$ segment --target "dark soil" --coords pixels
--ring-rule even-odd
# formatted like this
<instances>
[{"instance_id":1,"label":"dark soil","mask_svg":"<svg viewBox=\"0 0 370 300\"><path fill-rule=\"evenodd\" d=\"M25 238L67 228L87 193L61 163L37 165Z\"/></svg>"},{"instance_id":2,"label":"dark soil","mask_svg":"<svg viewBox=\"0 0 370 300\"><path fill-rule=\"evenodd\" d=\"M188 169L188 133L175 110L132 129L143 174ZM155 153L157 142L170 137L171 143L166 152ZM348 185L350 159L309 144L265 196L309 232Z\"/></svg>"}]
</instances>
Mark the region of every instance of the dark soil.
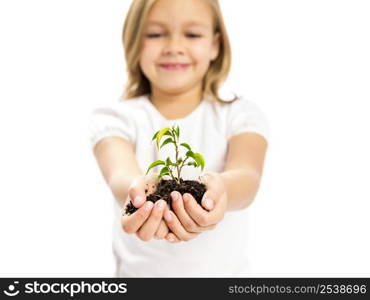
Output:
<instances>
[{"instance_id":1,"label":"dark soil","mask_svg":"<svg viewBox=\"0 0 370 300\"><path fill-rule=\"evenodd\" d=\"M172 209L172 202L171 191L178 191L182 195L188 193L192 195L200 205L203 196L206 191L206 187L205 184L199 182L194 180L184 180L180 179L180 185L174 180L165 180L161 179L158 183L156 187L155 192L147 196L147 201L151 201L154 203L161 199L165 200L170 206L171 211ZM125 209L125 214L129 215L133 213L137 210L130 201ZM147 193L149 186L144 192ZM154 186L151 188L155 188Z\"/></svg>"}]
</instances>

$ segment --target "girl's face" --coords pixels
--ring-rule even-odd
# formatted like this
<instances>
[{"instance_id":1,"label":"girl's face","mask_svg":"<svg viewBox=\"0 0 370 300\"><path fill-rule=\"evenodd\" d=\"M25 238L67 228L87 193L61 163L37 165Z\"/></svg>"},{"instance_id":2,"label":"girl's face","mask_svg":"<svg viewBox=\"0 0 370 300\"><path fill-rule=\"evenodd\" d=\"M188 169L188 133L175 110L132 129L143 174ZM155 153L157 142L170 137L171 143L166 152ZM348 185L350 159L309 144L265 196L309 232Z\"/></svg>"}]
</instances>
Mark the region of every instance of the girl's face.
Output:
<instances>
[{"instance_id":1,"label":"girl's face","mask_svg":"<svg viewBox=\"0 0 370 300\"><path fill-rule=\"evenodd\" d=\"M143 47L140 54L140 66L143 72L150 82L152 90L157 89L169 93L182 93L194 88L201 87L202 80L208 68L211 61L217 58L219 47L219 35L213 33L213 24L211 8L204 1L194 0L158 0L149 13L144 31L143 43Z\"/></svg>"}]
</instances>

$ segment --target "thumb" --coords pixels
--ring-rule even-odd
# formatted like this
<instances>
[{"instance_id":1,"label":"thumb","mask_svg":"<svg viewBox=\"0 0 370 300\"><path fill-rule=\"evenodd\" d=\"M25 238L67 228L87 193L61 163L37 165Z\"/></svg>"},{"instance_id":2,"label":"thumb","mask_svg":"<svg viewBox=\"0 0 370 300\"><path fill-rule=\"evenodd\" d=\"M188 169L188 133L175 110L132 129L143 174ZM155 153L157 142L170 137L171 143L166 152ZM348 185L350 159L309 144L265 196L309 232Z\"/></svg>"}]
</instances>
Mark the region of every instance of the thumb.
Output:
<instances>
[{"instance_id":1,"label":"thumb","mask_svg":"<svg viewBox=\"0 0 370 300\"><path fill-rule=\"evenodd\" d=\"M146 196L144 190L145 187L144 186L142 183L143 180L139 178L136 178L132 183L128 191L129 197L134 207L139 208L143 205L146 199Z\"/></svg>"},{"instance_id":2,"label":"thumb","mask_svg":"<svg viewBox=\"0 0 370 300\"><path fill-rule=\"evenodd\" d=\"M140 208L143 204L145 201L145 196L141 195L137 194L139 195L134 196L134 198L130 198L134 200L131 201L133 205L137 208Z\"/></svg>"},{"instance_id":3,"label":"thumb","mask_svg":"<svg viewBox=\"0 0 370 300\"><path fill-rule=\"evenodd\" d=\"M204 208L208 210L212 210L214 207L214 202L213 197L212 197L210 192L208 191L206 191L202 198L202 199L201 203Z\"/></svg>"}]
</instances>

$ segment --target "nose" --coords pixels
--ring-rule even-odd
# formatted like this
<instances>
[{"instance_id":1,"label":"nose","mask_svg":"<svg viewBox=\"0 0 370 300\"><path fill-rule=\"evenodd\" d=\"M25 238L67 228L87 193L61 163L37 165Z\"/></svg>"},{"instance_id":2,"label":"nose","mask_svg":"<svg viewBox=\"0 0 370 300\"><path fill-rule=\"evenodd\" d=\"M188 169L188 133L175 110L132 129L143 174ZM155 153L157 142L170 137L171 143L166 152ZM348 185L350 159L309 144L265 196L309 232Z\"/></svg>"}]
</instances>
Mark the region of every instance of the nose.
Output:
<instances>
[{"instance_id":1,"label":"nose","mask_svg":"<svg viewBox=\"0 0 370 300\"><path fill-rule=\"evenodd\" d=\"M177 36L173 36L169 37L166 44L164 48L164 54L183 54L184 52L182 41L181 37Z\"/></svg>"}]
</instances>

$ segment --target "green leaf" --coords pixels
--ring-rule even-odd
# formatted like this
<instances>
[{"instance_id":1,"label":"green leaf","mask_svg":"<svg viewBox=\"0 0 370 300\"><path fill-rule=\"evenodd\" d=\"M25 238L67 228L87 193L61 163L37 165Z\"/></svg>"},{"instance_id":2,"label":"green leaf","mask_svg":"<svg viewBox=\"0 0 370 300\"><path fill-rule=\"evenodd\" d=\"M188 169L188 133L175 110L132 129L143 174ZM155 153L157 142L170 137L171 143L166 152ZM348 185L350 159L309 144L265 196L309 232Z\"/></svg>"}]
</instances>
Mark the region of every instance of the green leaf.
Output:
<instances>
[{"instance_id":1,"label":"green leaf","mask_svg":"<svg viewBox=\"0 0 370 300\"><path fill-rule=\"evenodd\" d=\"M160 131L157 131L152 138L153 141L157 136Z\"/></svg>"},{"instance_id":2,"label":"green leaf","mask_svg":"<svg viewBox=\"0 0 370 300\"><path fill-rule=\"evenodd\" d=\"M161 176L161 177L165 175L169 175L169 171L168 167L163 167L161 170L159 175Z\"/></svg>"},{"instance_id":3,"label":"green leaf","mask_svg":"<svg viewBox=\"0 0 370 300\"><path fill-rule=\"evenodd\" d=\"M178 127L177 125L176 131L175 131L178 139L179 139L180 131L179 125Z\"/></svg>"},{"instance_id":4,"label":"green leaf","mask_svg":"<svg viewBox=\"0 0 370 300\"><path fill-rule=\"evenodd\" d=\"M166 159L166 165L167 167L171 165L173 165L173 164L169 157Z\"/></svg>"},{"instance_id":5,"label":"green leaf","mask_svg":"<svg viewBox=\"0 0 370 300\"><path fill-rule=\"evenodd\" d=\"M186 165L191 166L198 167L197 163L194 161L190 162Z\"/></svg>"},{"instance_id":6,"label":"green leaf","mask_svg":"<svg viewBox=\"0 0 370 300\"><path fill-rule=\"evenodd\" d=\"M165 165L165 162L161 160L158 160L154 162L148 167L147 173L146 171L146 175L148 174L149 170L158 165Z\"/></svg>"},{"instance_id":7,"label":"green leaf","mask_svg":"<svg viewBox=\"0 0 370 300\"><path fill-rule=\"evenodd\" d=\"M186 156L191 157L195 156L194 155L193 151L190 150L186 152Z\"/></svg>"},{"instance_id":8,"label":"green leaf","mask_svg":"<svg viewBox=\"0 0 370 300\"><path fill-rule=\"evenodd\" d=\"M174 143L173 139L171 138L172 137L168 138L164 141L160 147L161 148L165 145L172 142L173 143Z\"/></svg>"},{"instance_id":9,"label":"green leaf","mask_svg":"<svg viewBox=\"0 0 370 300\"><path fill-rule=\"evenodd\" d=\"M192 159L196 160L194 154L191 150L190 150L186 152L186 156L189 157L194 158Z\"/></svg>"},{"instance_id":10,"label":"green leaf","mask_svg":"<svg viewBox=\"0 0 370 300\"><path fill-rule=\"evenodd\" d=\"M158 150L159 148L159 144L161 139L165 133L169 131L170 128L167 127L159 131L156 137L156 142Z\"/></svg>"},{"instance_id":11,"label":"green leaf","mask_svg":"<svg viewBox=\"0 0 370 300\"><path fill-rule=\"evenodd\" d=\"M191 147L186 143L181 143L180 145L186 148L190 151L191 151Z\"/></svg>"},{"instance_id":12,"label":"green leaf","mask_svg":"<svg viewBox=\"0 0 370 300\"><path fill-rule=\"evenodd\" d=\"M201 170L203 171L205 163L204 160L203 156L199 153L194 153L195 159L197 163L197 164L201 166Z\"/></svg>"},{"instance_id":13,"label":"green leaf","mask_svg":"<svg viewBox=\"0 0 370 300\"><path fill-rule=\"evenodd\" d=\"M191 151L189 151L186 153L186 157L187 156L191 157L197 162L198 166L201 166L201 170L205 169L204 168L204 159L200 153L195 153Z\"/></svg>"}]
</instances>

